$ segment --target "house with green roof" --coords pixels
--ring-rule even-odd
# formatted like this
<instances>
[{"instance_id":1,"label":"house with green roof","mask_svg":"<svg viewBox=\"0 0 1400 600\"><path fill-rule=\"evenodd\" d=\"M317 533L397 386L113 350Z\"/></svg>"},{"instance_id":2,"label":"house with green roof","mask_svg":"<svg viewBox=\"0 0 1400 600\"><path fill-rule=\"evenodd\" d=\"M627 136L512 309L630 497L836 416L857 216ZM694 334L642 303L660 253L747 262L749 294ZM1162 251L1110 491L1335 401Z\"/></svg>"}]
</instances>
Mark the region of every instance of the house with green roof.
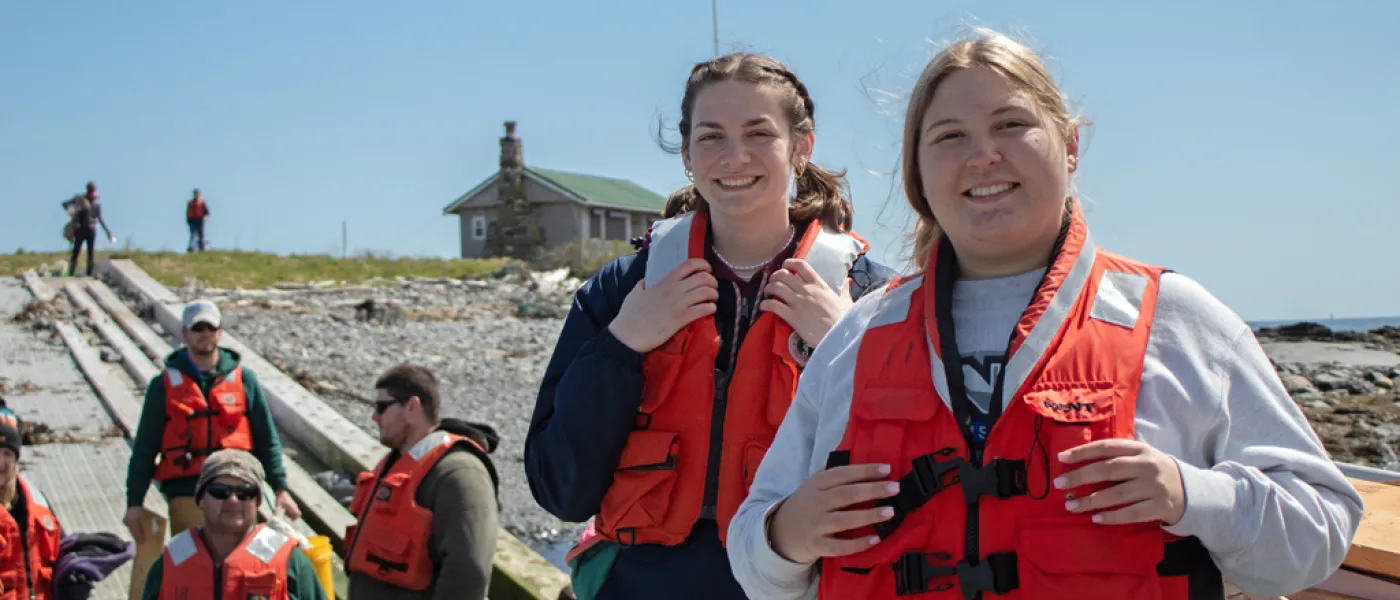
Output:
<instances>
[{"instance_id":1,"label":"house with green roof","mask_svg":"<svg viewBox=\"0 0 1400 600\"><path fill-rule=\"evenodd\" d=\"M456 215L460 218L461 256L467 258L485 257L488 237L494 232L494 225L503 203L503 174L509 171L520 172L524 181L523 189L536 225L541 230L545 249L590 240L628 240L643 234L652 223L660 219L667 199L631 181L624 179L524 166L520 141L514 134L514 122L509 122L502 143L501 169L456 199L443 210L445 215Z\"/></svg>"}]
</instances>

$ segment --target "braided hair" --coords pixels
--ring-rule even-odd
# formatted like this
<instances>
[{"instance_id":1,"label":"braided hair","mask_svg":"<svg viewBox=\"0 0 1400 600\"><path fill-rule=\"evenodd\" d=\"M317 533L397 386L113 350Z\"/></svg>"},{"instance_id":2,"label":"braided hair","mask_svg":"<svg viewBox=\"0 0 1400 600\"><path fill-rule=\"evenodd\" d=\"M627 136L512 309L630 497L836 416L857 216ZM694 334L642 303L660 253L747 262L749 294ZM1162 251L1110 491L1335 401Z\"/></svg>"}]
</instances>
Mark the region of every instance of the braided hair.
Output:
<instances>
[{"instance_id":1,"label":"braided hair","mask_svg":"<svg viewBox=\"0 0 1400 600\"><path fill-rule=\"evenodd\" d=\"M678 127L681 137L680 146L667 149L676 154L689 143L692 123L691 119L696 99L702 90L712 84L733 80L762 85L774 85L790 91L781 102L795 137L805 137L815 131L815 105L805 85L787 66L772 58L755 54L735 53L695 65L690 74L682 101L681 117ZM844 171L832 172L810 163L793 165L801 172L796 181L796 195L790 205L790 219L799 223L819 219L828 227L840 230L850 230L852 223L852 210ZM705 200L693 184L672 193L662 215L667 218L705 207Z\"/></svg>"}]
</instances>

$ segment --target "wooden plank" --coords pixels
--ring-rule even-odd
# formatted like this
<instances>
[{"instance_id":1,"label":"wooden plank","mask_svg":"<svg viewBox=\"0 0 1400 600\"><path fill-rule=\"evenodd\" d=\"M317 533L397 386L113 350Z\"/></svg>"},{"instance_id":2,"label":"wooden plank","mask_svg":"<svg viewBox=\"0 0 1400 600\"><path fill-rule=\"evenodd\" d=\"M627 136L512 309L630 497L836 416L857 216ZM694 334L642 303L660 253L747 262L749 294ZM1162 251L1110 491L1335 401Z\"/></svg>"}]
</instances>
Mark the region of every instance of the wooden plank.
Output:
<instances>
[{"instance_id":1,"label":"wooden plank","mask_svg":"<svg viewBox=\"0 0 1400 600\"><path fill-rule=\"evenodd\" d=\"M144 352L153 361L160 361L173 350L171 345L151 328L148 324L129 309L104 282L94 279L87 282L87 290L101 307Z\"/></svg>"},{"instance_id":2,"label":"wooden plank","mask_svg":"<svg viewBox=\"0 0 1400 600\"><path fill-rule=\"evenodd\" d=\"M124 383L114 378L99 356L70 323L56 322L55 326L67 345L75 361L119 426L123 428L129 441L133 438L140 411L140 406L128 391ZM158 494L148 492L144 504L146 509L162 518L168 518L165 504Z\"/></svg>"},{"instance_id":3,"label":"wooden plank","mask_svg":"<svg viewBox=\"0 0 1400 600\"><path fill-rule=\"evenodd\" d=\"M1400 579L1400 487L1355 479L1350 480L1362 497L1365 505L1365 511L1354 541L1344 561L1345 566L1358 570Z\"/></svg>"},{"instance_id":4,"label":"wooden plank","mask_svg":"<svg viewBox=\"0 0 1400 600\"><path fill-rule=\"evenodd\" d=\"M124 368L142 390L152 379L159 375L160 371L142 352L124 332L95 304L82 287L73 282L63 284L63 289L74 305L86 313L101 337L121 355ZM139 402L136 413L139 418Z\"/></svg>"},{"instance_id":5,"label":"wooden plank","mask_svg":"<svg viewBox=\"0 0 1400 600\"><path fill-rule=\"evenodd\" d=\"M32 271L25 271L23 274L23 279L27 287L36 299L46 302L50 302L56 297L56 293L48 286L44 282L37 274Z\"/></svg>"}]
</instances>

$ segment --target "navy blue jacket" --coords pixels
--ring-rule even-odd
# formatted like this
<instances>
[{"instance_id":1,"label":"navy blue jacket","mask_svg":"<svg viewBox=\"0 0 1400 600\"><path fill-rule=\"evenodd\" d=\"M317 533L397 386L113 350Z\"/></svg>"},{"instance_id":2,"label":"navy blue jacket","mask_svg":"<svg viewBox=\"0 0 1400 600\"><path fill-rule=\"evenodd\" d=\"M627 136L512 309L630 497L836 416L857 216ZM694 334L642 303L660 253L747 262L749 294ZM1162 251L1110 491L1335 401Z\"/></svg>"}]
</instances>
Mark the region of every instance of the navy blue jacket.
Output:
<instances>
[{"instance_id":1,"label":"navy blue jacket","mask_svg":"<svg viewBox=\"0 0 1400 600\"><path fill-rule=\"evenodd\" d=\"M647 249L611 261L579 288L543 379L524 448L525 469L532 494L541 507L566 522L584 522L599 512L642 400L644 356L617 340L606 327L619 312L626 294L645 277ZM621 552L596 600L647 598L707 599L746 598L731 572L715 520L700 519L685 544L671 547L646 543L630 547ZM853 298L885 283L892 276L889 269L861 256L851 270Z\"/></svg>"}]
</instances>

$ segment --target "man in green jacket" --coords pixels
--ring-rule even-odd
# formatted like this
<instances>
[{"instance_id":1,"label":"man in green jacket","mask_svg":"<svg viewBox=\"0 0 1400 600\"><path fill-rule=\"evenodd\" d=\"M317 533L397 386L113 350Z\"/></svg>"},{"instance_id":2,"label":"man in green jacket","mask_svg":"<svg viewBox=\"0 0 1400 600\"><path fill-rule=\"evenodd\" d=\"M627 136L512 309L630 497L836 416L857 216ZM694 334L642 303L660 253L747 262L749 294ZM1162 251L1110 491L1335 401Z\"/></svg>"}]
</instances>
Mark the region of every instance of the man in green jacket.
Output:
<instances>
[{"instance_id":1,"label":"man in green jacket","mask_svg":"<svg viewBox=\"0 0 1400 600\"><path fill-rule=\"evenodd\" d=\"M142 600L216 598L218 589L239 589L238 600L245 598L282 598L281 590L290 600L325 600L326 596L312 562L290 537L257 522L257 509L262 497L263 470L255 456L240 450L220 450L208 457L197 480L195 496L206 524L192 528L172 539L164 552L169 555L171 566L167 567L165 560L157 561L147 575L143 593ZM285 569L285 577L267 578L268 573L281 573Z\"/></svg>"},{"instance_id":2,"label":"man in green jacket","mask_svg":"<svg viewBox=\"0 0 1400 600\"><path fill-rule=\"evenodd\" d=\"M142 504L153 479L168 504L171 537L191 527L204 525L204 516L194 500L200 465L210 453L222 447L245 446L260 462L276 495L276 509L294 520L300 517L299 509L288 492L280 441L267 401L255 375L240 363L239 353L219 346L222 332L221 311L211 302L202 300L188 304L183 311L181 336L185 346L166 357L164 371L148 384L127 474L127 511L124 520L139 548L134 563L131 598L141 597L142 574L159 556L158 545L142 544L148 520Z\"/></svg>"}]
</instances>

